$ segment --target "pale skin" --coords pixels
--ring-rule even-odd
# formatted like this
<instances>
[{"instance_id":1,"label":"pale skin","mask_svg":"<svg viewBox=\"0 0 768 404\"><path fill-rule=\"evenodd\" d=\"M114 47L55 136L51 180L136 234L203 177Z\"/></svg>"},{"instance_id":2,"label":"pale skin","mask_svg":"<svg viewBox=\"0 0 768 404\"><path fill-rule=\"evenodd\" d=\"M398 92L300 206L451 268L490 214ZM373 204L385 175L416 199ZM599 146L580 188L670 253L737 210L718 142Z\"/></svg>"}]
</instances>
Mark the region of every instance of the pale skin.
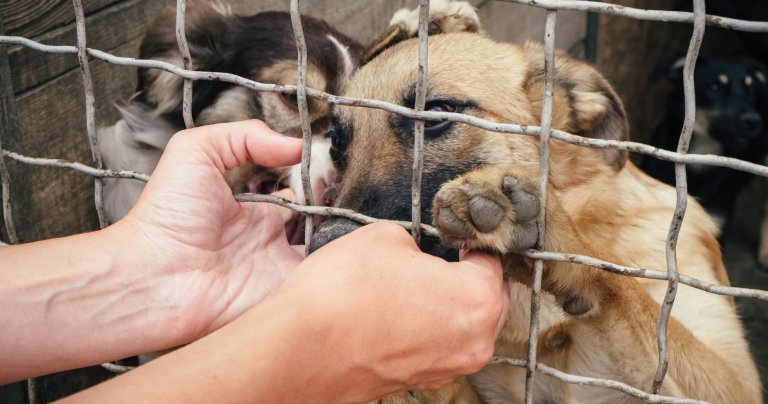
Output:
<instances>
[{"instance_id":1,"label":"pale skin","mask_svg":"<svg viewBox=\"0 0 768 404\"><path fill-rule=\"evenodd\" d=\"M278 135L256 120L184 130L173 138L136 207L119 223L97 232L0 249L0 364L0 384L61 370L90 365L185 344L189 345L113 380L68 398L73 401L190 402L361 402L406 389L439 387L457 376L477 371L489 360L509 297L497 258L474 252L465 253L460 263L448 263L420 252L406 231L393 224L372 224L337 240L305 259L300 249L287 245L283 224L294 214L271 204L236 203L222 173L249 161L268 166L292 165L300 159L300 141Z\"/></svg>"}]
</instances>

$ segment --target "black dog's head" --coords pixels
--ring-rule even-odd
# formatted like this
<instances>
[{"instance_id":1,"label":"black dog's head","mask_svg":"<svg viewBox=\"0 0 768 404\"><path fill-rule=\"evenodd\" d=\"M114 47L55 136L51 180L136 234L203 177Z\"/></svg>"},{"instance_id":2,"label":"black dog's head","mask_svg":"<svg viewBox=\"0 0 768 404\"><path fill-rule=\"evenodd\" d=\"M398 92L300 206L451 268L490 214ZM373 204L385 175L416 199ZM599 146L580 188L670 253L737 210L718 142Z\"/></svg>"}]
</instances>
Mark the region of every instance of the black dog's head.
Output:
<instances>
[{"instance_id":1,"label":"black dog's head","mask_svg":"<svg viewBox=\"0 0 768 404\"><path fill-rule=\"evenodd\" d=\"M262 83L293 84L297 82L297 51L290 15L284 12L268 12L250 16L236 15L219 2L188 1L185 29L193 70L234 74ZM182 113L183 79L162 69L139 68L136 93L130 100L119 105L122 119L113 126L99 130L99 146L106 166L113 169L151 173L171 136L185 127ZM203 125L260 118L272 129L290 136L302 136L296 95L259 91L221 81L199 80L193 83L192 113L196 125ZM323 21L303 16L302 22L307 48L307 86L333 94L340 94L359 62L363 49L361 45L335 30ZM293 188L299 200L304 199L298 165L290 169L258 167L251 164L228 171L225 177L234 192L268 193L284 186ZM333 182L335 171L328 155L329 141L325 135L329 126L329 105L316 99L308 99L309 115L314 136L311 175L315 200L323 200L324 185ZM177 42L175 28L175 10L169 9L157 16L144 35L139 52L139 58L159 60L182 68L183 62ZM124 181L107 181L108 188L105 194L110 220L114 221L122 217L138 198L142 185L134 186Z\"/></svg>"},{"instance_id":2,"label":"black dog's head","mask_svg":"<svg viewBox=\"0 0 768 404\"><path fill-rule=\"evenodd\" d=\"M290 15L284 12L266 12L251 16L239 16L217 6L195 1L187 9L186 34L195 70L231 73L265 83L295 84L297 76L297 52ZM193 115L198 125L254 118L262 119L273 129L289 135L301 136L295 95L252 91L229 83L202 80L193 82ZM302 21L308 52L307 83L309 87L335 94L342 92L345 83L356 68L362 52L362 47L321 20L303 16ZM175 75L155 69L140 68L138 72L137 101L144 103L156 113L182 126L181 105L181 79ZM158 17L146 34L140 48L139 58L164 60L177 65L182 64L175 33L174 14L170 10ZM308 99L314 132L323 134L328 128L328 105L315 99Z\"/></svg>"},{"instance_id":3,"label":"black dog's head","mask_svg":"<svg viewBox=\"0 0 768 404\"><path fill-rule=\"evenodd\" d=\"M764 65L749 56L738 56L702 58L696 64L694 76L697 109L695 131L716 139L722 146L726 154L739 154L751 146L761 137L768 112L766 108L766 93L768 89L768 71ZM683 117L683 86L682 81L683 59L677 59L667 66L668 77L674 87L668 101L668 113Z\"/></svg>"},{"instance_id":4,"label":"black dog's head","mask_svg":"<svg viewBox=\"0 0 768 404\"><path fill-rule=\"evenodd\" d=\"M191 2L186 13L186 35L194 70L229 73L264 83L295 84L297 80L297 51L290 14L283 12L266 12L250 16L236 15L216 3ZM273 129L289 136L301 137L301 129L296 95L255 91L226 82L200 80L193 83L192 113L196 124L202 125L251 119L260 119ZM307 86L334 94L340 94L357 66L363 50L362 46L318 19L302 16L302 23L307 49ZM163 124L173 126L175 130L183 129L182 104L182 79L170 73L156 69L139 68L137 94L131 102L132 111L141 110L149 113L138 113L140 119L150 115ZM159 15L144 37L139 52L140 58L162 60L179 66L183 64L177 43L173 9ZM246 166L227 172L227 179L235 192L267 193L282 185L290 185L301 193L294 175L288 175L283 170ZM326 156L329 143L325 135L329 126L329 104L310 97L308 103L312 131L315 136L318 159L312 174L314 184L332 182L333 168ZM317 188L315 198L322 198L322 190ZM130 117L131 109L125 109L124 118Z\"/></svg>"}]
</instances>

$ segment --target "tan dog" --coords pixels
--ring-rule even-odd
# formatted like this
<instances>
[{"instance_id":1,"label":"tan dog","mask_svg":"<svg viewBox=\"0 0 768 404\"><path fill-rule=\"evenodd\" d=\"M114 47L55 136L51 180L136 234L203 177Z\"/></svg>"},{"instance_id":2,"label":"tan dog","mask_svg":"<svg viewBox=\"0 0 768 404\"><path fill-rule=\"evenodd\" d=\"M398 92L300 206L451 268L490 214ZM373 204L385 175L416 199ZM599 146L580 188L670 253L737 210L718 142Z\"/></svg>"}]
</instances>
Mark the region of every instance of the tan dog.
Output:
<instances>
[{"instance_id":1,"label":"tan dog","mask_svg":"<svg viewBox=\"0 0 768 404\"><path fill-rule=\"evenodd\" d=\"M537 236L539 157L538 138L497 133L462 124L446 122L425 123L423 215L440 230L441 240L424 239L421 246L425 251L448 258L456 258L455 248L483 249L500 253L512 286L512 305L495 354L526 358L530 297L528 286L533 262L513 253L534 246ZM675 205L675 190L645 175L633 165L622 151L589 149L552 140L545 250L591 256L628 266L657 269L665 269L665 241ZM656 326L666 282L621 276L577 264L545 262L539 353L540 362L572 374L614 379L648 391L658 364ZM459 112L494 121L539 125L543 95L543 48L535 44L515 45L498 43L471 32L432 36L429 45L429 86L426 110ZM732 299L680 285L668 330L670 366L660 393L721 403L761 403L761 385ZM384 111L364 108L338 107L333 118L331 155L342 177L335 205L380 218L410 220L411 204L410 195L414 120ZM606 80L593 68L559 53L556 58L556 86L552 127L591 138L624 140L628 138L628 126L622 104ZM379 99L412 108L417 72L417 40L406 40L386 49L357 72L347 87L346 96ZM678 244L679 272L711 283L729 285L712 221L694 200L690 200ZM415 393L393 398L389 402L523 402L524 369L492 364L468 379L473 389L462 388L461 381L437 393ZM562 383L543 375L536 376L535 402L602 403L633 402L637 400L615 390ZM360 225L337 217L321 224L312 246L316 249Z\"/></svg>"}]
</instances>

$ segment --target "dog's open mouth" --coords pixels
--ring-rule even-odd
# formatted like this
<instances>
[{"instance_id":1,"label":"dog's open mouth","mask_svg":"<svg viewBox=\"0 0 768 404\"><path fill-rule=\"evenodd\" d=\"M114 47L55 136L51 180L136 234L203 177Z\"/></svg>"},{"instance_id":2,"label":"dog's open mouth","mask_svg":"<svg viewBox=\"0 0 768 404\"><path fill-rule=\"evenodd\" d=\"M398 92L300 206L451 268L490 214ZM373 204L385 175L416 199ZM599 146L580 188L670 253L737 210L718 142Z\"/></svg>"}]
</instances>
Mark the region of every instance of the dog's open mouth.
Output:
<instances>
[{"instance_id":1,"label":"dog's open mouth","mask_svg":"<svg viewBox=\"0 0 768 404\"><path fill-rule=\"evenodd\" d=\"M290 187L289 182L285 175L279 176L274 172L267 170L258 170L252 174L248 180L242 186L242 192L267 195ZM305 241L305 232L306 222L305 218L301 216L297 217L285 224L285 233L290 245L302 245ZM315 204L321 204L324 206L330 206L333 202L337 188L332 184L327 186L324 180L320 180L313 183L315 198Z\"/></svg>"}]
</instances>

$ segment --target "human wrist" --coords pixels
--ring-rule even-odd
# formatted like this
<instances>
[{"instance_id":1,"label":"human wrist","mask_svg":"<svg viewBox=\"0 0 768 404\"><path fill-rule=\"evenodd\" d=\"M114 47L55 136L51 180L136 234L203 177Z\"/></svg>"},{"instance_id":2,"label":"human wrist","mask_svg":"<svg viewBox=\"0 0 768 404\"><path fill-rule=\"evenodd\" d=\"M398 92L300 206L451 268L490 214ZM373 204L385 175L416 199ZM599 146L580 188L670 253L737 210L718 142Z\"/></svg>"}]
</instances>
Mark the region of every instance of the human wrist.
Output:
<instances>
[{"instance_id":1,"label":"human wrist","mask_svg":"<svg viewBox=\"0 0 768 404\"><path fill-rule=\"evenodd\" d=\"M39 374L96 364L174 345L178 338L173 323L175 308L173 304L162 305L161 282L154 279L152 269L145 267L147 260L139 256L123 233L110 228L100 231L4 248L0 260L0 303L10 309L0 315L0 322L17 336L12 340L0 336L0 363L26 363L24 368L9 366L0 371L0 381L8 381Z\"/></svg>"}]
</instances>

